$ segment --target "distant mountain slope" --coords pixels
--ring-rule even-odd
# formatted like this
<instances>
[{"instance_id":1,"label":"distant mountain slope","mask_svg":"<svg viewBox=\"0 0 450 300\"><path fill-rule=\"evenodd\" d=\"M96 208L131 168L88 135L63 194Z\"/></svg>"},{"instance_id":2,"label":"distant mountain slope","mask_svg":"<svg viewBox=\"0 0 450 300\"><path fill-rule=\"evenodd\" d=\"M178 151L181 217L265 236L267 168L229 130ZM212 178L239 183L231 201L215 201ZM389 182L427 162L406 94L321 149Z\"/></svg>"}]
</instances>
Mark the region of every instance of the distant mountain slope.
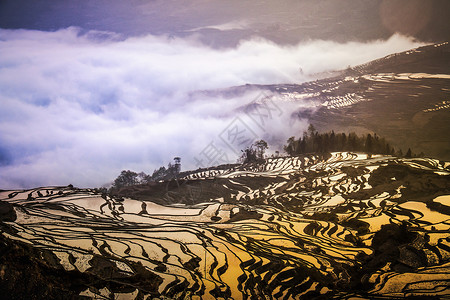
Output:
<instances>
[{"instance_id":1,"label":"distant mountain slope","mask_svg":"<svg viewBox=\"0 0 450 300\"><path fill-rule=\"evenodd\" d=\"M347 78L346 84L337 84L338 88L331 93L331 99L325 107L316 114L311 116L311 122L323 130L327 129L344 130L344 128L352 127L361 131L372 131L386 137L395 146L405 151L409 146L417 153L422 152L430 156L446 160L450 160L450 141L448 134L450 126L450 47L448 43L429 46L420 48L396 55L392 55L383 59L355 68L355 74ZM343 100L349 96L353 103Z\"/></svg>"},{"instance_id":2,"label":"distant mountain slope","mask_svg":"<svg viewBox=\"0 0 450 300\"><path fill-rule=\"evenodd\" d=\"M95 297L135 299L146 296L176 299L222 298L227 299L348 299L355 297L389 299L407 296L448 296L450 292L448 282L450 271L450 193L449 166L432 159L403 159L380 155L367 160L367 155L350 153L333 153L330 157L306 156L268 159L267 163L237 166L192 173L176 181L133 187L122 191L134 198L111 197L93 190L54 187L0 193L0 209L12 204L14 211L2 219L0 242L2 276L0 282L2 289L18 295L31 295L39 298L43 295L62 296L66 288L71 294ZM35 279L27 285L19 284L27 275ZM24 263L29 265L26 275L22 269Z\"/></svg>"},{"instance_id":3,"label":"distant mountain slope","mask_svg":"<svg viewBox=\"0 0 450 300\"><path fill-rule=\"evenodd\" d=\"M450 74L450 46L448 42L444 42L436 44L421 47L400 53L391 54L383 58L378 59L356 67L353 69L359 72L359 74L378 73L420 73L443 74Z\"/></svg>"},{"instance_id":4,"label":"distant mountain slope","mask_svg":"<svg viewBox=\"0 0 450 300\"><path fill-rule=\"evenodd\" d=\"M364 133L373 132L385 137L394 147L406 150L410 147L417 153L423 152L427 155L445 160L450 160L450 140L448 134L450 127L450 48L449 42L439 43L395 54L349 69L332 73L332 77L302 84L248 85L216 91L203 91L210 95L219 95L230 97L244 94L247 90L260 89L273 93L274 99L296 103L311 102L316 104L310 109L299 106L297 111L291 112L299 118L306 119L320 131L335 131ZM296 136L302 136L301 131ZM241 109L248 110L248 106Z\"/></svg>"}]
</instances>

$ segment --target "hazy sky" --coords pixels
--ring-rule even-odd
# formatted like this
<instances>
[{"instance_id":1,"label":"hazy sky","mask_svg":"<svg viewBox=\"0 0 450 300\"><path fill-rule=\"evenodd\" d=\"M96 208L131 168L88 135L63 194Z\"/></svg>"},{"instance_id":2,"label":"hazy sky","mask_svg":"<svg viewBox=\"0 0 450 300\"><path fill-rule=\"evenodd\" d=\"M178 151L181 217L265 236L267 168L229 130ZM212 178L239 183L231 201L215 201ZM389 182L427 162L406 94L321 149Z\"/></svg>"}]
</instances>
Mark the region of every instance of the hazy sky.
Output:
<instances>
[{"instance_id":1,"label":"hazy sky","mask_svg":"<svg viewBox=\"0 0 450 300\"><path fill-rule=\"evenodd\" d=\"M181 156L184 169L197 168L199 159L208 164L206 152L216 150L227 154L230 161L235 161L235 145L230 145L230 132L237 124L251 132L253 138L264 138L270 141L283 141L292 135L300 135L308 120L291 119L291 113L301 109L315 109L316 103L276 104L276 113L269 123L262 126L241 112L243 107L262 96L259 90L251 90L239 96L224 98L193 92L247 84L298 83L314 79L315 73L344 68L418 46L426 42L443 40L448 31L448 21L440 18L441 9L447 6L441 1L391 1L387 4L380 1L91 1L48 1L0 0L0 188L6 189L53 185L99 186L108 183L124 168L151 173L154 169L171 161L174 156ZM403 22L411 22L410 26L395 21L395 16L406 12Z\"/></svg>"}]
</instances>

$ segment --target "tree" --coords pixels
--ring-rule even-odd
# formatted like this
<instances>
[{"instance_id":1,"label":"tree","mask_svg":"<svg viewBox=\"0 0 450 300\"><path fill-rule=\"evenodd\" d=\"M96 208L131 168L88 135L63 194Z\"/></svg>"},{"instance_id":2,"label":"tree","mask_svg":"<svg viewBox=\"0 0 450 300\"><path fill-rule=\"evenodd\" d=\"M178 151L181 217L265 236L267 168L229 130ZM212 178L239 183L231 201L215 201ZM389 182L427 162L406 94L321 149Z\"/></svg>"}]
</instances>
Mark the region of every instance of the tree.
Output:
<instances>
[{"instance_id":1,"label":"tree","mask_svg":"<svg viewBox=\"0 0 450 300\"><path fill-rule=\"evenodd\" d=\"M256 162L257 160L256 150L251 146L246 149L242 151L243 153L242 159L243 163L247 163Z\"/></svg>"},{"instance_id":2,"label":"tree","mask_svg":"<svg viewBox=\"0 0 450 300\"><path fill-rule=\"evenodd\" d=\"M412 158L412 152L410 148L408 148L407 153L406 152L405 158Z\"/></svg>"},{"instance_id":3,"label":"tree","mask_svg":"<svg viewBox=\"0 0 450 300\"><path fill-rule=\"evenodd\" d=\"M336 138L337 140L335 133L333 129L329 136L329 140L328 145L330 148L331 149L336 149Z\"/></svg>"},{"instance_id":4,"label":"tree","mask_svg":"<svg viewBox=\"0 0 450 300\"><path fill-rule=\"evenodd\" d=\"M306 146L307 146L306 142L306 138L302 138L304 139L299 140L299 152L301 153L305 153L306 151Z\"/></svg>"},{"instance_id":5,"label":"tree","mask_svg":"<svg viewBox=\"0 0 450 300\"><path fill-rule=\"evenodd\" d=\"M169 163L167 168L166 175L165 179L169 179L176 178L177 174L177 166L175 164Z\"/></svg>"},{"instance_id":6,"label":"tree","mask_svg":"<svg viewBox=\"0 0 450 300\"><path fill-rule=\"evenodd\" d=\"M242 163L246 163L259 162L264 161L264 156L265 150L269 148L268 147L267 143L263 140L259 140L259 141L254 142L251 146L243 150L241 150L242 154L240 158L239 159ZM290 146L284 146L285 150L286 149ZM295 142L294 138L293 139Z\"/></svg>"},{"instance_id":7,"label":"tree","mask_svg":"<svg viewBox=\"0 0 450 300\"><path fill-rule=\"evenodd\" d=\"M346 148L348 144L347 139L347 135L344 133L343 132L340 136L339 134L340 138L338 143L338 147L337 149L338 151L342 151Z\"/></svg>"},{"instance_id":8,"label":"tree","mask_svg":"<svg viewBox=\"0 0 450 300\"><path fill-rule=\"evenodd\" d=\"M308 126L308 132L310 137L313 137L317 131L315 127L311 124Z\"/></svg>"},{"instance_id":9,"label":"tree","mask_svg":"<svg viewBox=\"0 0 450 300\"><path fill-rule=\"evenodd\" d=\"M156 170L155 169L151 176L151 180L153 181L157 181L164 180L167 174L167 169L163 166Z\"/></svg>"},{"instance_id":10,"label":"tree","mask_svg":"<svg viewBox=\"0 0 450 300\"><path fill-rule=\"evenodd\" d=\"M262 140L258 140L260 141L257 141L253 144L255 147L257 151L256 154L259 159L264 159L265 150L269 149L268 148L268 145L266 141Z\"/></svg>"},{"instance_id":11,"label":"tree","mask_svg":"<svg viewBox=\"0 0 450 300\"><path fill-rule=\"evenodd\" d=\"M287 141L287 145L284 146L284 150L290 155L295 155L309 153L325 153L337 151L356 151L368 153L369 157L373 154L379 154L403 156L401 150L396 151L383 137L379 137L376 133L359 136L354 132L349 133L348 136L344 133L335 133L334 131L323 133L318 133L312 125L309 129L310 135L306 132L304 132L302 137L297 140L294 137L290 137ZM407 155L409 157L415 157L411 150Z\"/></svg>"},{"instance_id":12,"label":"tree","mask_svg":"<svg viewBox=\"0 0 450 300\"><path fill-rule=\"evenodd\" d=\"M181 158L179 157L174 157L174 164L176 176L180 173L181 169Z\"/></svg>"},{"instance_id":13,"label":"tree","mask_svg":"<svg viewBox=\"0 0 450 300\"><path fill-rule=\"evenodd\" d=\"M141 172L137 174L137 183L140 184L145 184L149 182L150 180L151 182L151 176L150 176L143 172Z\"/></svg>"},{"instance_id":14,"label":"tree","mask_svg":"<svg viewBox=\"0 0 450 300\"><path fill-rule=\"evenodd\" d=\"M373 153L373 139L371 135L372 134L368 134L365 142L365 151L366 153L371 154Z\"/></svg>"},{"instance_id":15,"label":"tree","mask_svg":"<svg viewBox=\"0 0 450 300\"><path fill-rule=\"evenodd\" d=\"M175 178L177 178L181 170L181 158L179 157L174 157L174 164L170 163L168 164L167 168L163 166L162 166L158 169L154 170L153 174L150 176L148 176L148 182L150 181L154 181L169 180Z\"/></svg>"},{"instance_id":16,"label":"tree","mask_svg":"<svg viewBox=\"0 0 450 300\"><path fill-rule=\"evenodd\" d=\"M357 137L356 133L352 132L348 135L347 148L346 150L355 151L359 150L358 149L358 145L359 145L358 141L358 137Z\"/></svg>"},{"instance_id":17,"label":"tree","mask_svg":"<svg viewBox=\"0 0 450 300\"><path fill-rule=\"evenodd\" d=\"M284 146L284 150L290 155L294 155L296 151L295 147L296 143L294 135L287 140L287 145Z\"/></svg>"},{"instance_id":18,"label":"tree","mask_svg":"<svg viewBox=\"0 0 450 300\"><path fill-rule=\"evenodd\" d=\"M387 143L385 147L385 149L384 154L389 155L391 155L392 151L393 153L393 149L391 149L391 147L389 143Z\"/></svg>"},{"instance_id":19,"label":"tree","mask_svg":"<svg viewBox=\"0 0 450 300\"><path fill-rule=\"evenodd\" d=\"M114 180L113 186L115 189L119 189L123 187L128 186L136 185L138 182L138 174L135 172L128 170L123 170L119 176Z\"/></svg>"}]
</instances>

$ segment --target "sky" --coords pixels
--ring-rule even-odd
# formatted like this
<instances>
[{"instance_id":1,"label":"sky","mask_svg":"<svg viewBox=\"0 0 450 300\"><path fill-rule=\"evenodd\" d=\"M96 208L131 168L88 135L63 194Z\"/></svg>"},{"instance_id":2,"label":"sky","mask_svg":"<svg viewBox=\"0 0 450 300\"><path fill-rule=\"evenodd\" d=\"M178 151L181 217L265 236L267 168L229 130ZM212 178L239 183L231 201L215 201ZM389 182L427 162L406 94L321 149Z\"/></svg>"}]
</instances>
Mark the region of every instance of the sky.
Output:
<instances>
[{"instance_id":1,"label":"sky","mask_svg":"<svg viewBox=\"0 0 450 300\"><path fill-rule=\"evenodd\" d=\"M123 169L149 173L180 155L184 170L227 162L235 162L241 148L252 140L265 138L274 152L291 135L299 136L308 124L308 120L292 117L300 110L315 110L319 104L312 101L295 104L275 101L276 97L253 88L236 95L205 93L200 92L249 84L299 83L315 79L315 74L357 65L386 55L444 39L448 30L440 16L442 1L430 1L425 5L417 1L280 1L89 1L0 0L0 189L11 189L73 184L80 187L98 187L109 184ZM268 118L262 120L259 115L247 114L244 108L256 102ZM414 24L407 27L395 21L394 16L405 11L409 14L402 20ZM342 7L353 9L336 10L336 2Z\"/></svg>"}]
</instances>

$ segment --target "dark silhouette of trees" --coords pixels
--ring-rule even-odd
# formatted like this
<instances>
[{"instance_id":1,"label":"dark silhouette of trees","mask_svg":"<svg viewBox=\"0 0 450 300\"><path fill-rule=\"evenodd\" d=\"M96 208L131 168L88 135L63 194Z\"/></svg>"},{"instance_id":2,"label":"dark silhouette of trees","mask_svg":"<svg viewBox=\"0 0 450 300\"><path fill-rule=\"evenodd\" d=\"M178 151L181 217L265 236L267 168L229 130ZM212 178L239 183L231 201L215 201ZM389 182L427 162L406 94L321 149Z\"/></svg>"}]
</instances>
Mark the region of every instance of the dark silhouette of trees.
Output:
<instances>
[{"instance_id":1,"label":"dark silhouette of trees","mask_svg":"<svg viewBox=\"0 0 450 300\"><path fill-rule=\"evenodd\" d=\"M169 180L177 178L180 172L181 168L181 157L174 157L174 164L169 163L167 168L163 166L157 169L150 175L143 172L137 173L133 171L127 170L123 170L119 176L115 179L110 190L111 191L117 191L124 187L136 185L141 184L146 184L152 182Z\"/></svg>"},{"instance_id":2,"label":"dark silhouette of trees","mask_svg":"<svg viewBox=\"0 0 450 300\"><path fill-rule=\"evenodd\" d=\"M380 137L376 134L370 134L358 136L354 131L348 134L331 132L319 133L311 123L301 137L297 139L293 136L287 140L287 144L283 146L284 151L290 155L298 155L312 153L325 154L331 152L349 151L352 152L364 152L370 155L374 154L391 155L403 157L402 149L396 149L389 144L384 138ZM111 190L118 190L123 187L140 184L144 184L158 181L177 180L179 174L181 169L181 157L174 157L174 164L169 163L167 168L163 166L157 169L150 175L145 174L144 172L138 173L128 170L123 170L119 176L114 181ZM243 163L260 163L265 161L265 152L268 148L267 142L263 140L258 140L246 149L242 150L242 154L239 160ZM407 158L418 157L409 148L405 156ZM425 156L421 152L420 157Z\"/></svg>"},{"instance_id":3,"label":"dark silhouette of trees","mask_svg":"<svg viewBox=\"0 0 450 300\"><path fill-rule=\"evenodd\" d=\"M154 170L153 174L150 177L150 181L157 181L164 180L164 179L167 175L167 169L163 166L158 169Z\"/></svg>"},{"instance_id":4,"label":"dark silhouette of trees","mask_svg":"<svg viewBox=\"0 0 450 300\"><path fill-rule=\"evenodd\" d=\"M335 133L334 131L323 133L318 133L313 125L309 125L308 129L303 134L303 136L298 139L291 137L287 140L287 144L283 147L286 153L290 155L296 155L310 153L325 153L342 151L363 152L371 155L373 154L396 155L403 158L403 153L401 149L395 150L384 138L380 137L376 134L370 134L359 136L356 133L352 132L348 134L344 133ZM415 156L409 148L405 157L413 157Z\"/></svg>"},{"instance_id":5,"label":"dark silhouette of trees","mask_svg":"<svg viewBox=\"0 0 450 300\"><path fill-rule=\"evenodd\" d=\"M164 166L163 166L153 172L153 173L149 178L148 182L166 180L177 178L179 173L180 173L181 167L181 162L180 164L181 159L180 157L176 157L174 158L175 164L169 163L166 169Z\"/></svg>"},{"instance_id":6,"label":"dark silhouette of trees","mask_svg":"<svg viewBox=\"0 0 450 300\"><path fill-rule=\"evenodd\" d=\"M405 158L411 158L412 157L412 153L410 148L408 148L406 155L405 153Z\"/></svg>"},{"instance_id":7,"label":"dark silhouette of trees","mask_svg":"<svg viewBox=\"0 0 450 300\"><path fill-rule=\"evenodd\" d=\"M268 148L268 146L267 142L263 140L259 140L259 141L254 142L251 146L243 150L241 150L242 154L239 160L243 163L247 163L260 162L264 161L264 158L265 152Z\"/></svg>"},{"instance_id":8,"label":"dark silhouette of trees","mask_svg":"<svg viewBox=\"0 0 450 300\"><path fill-rule=\"evenodd\" d=\"M175 176L178 176L179 172L180 174L181 168L181 158L179 157L174 157L174 162L175 174L176 172Z\"/></svg>"},{"instance_id":9,"label":"dark silhouette of trees","mask_svg":"<svg viewBox=\"0 0 450 300\"><path fill-rule=\"evenodd\" d=\"M314 136L317 131L313 125L311 123L308 127L308 129L307 129L310 136Z\"/></svg>"},{"instance_id":10,"label":"dark silhouette of trees","mask_svg":"<svg viewBox=\"0 0 450 300\"><path fill-rule=\"evenodd\" d=\"M288 153L293 153L297 152L296 147L297 144L296 143L294 135L287 140L287 145L284 146L284 151Z\"/></svg>"},{"instance_id":11,"label":"dark silhouette of trees","mask_svg":"<svg viewBox=\"0 0 450 300\"><path fill-rule=\"evenodd\" d=\"M136 185L138 182L138 174L135 172L128 170L123 170L119 176L115 179L113 184L113 188L118 189L123 188L121 187Z\"/></svg>"},{"instance_id":12,"label":"dark silhouette of trees","mask_svg":"<svg viewBox=\"0 0 450 300\"><path fill-rule=\"evenodd\" d=\"M145 183L149 182L151 178L150 175L147 174L143 172L139 172L141 173L138 173L137 178L138 183Z\"/></svg>"},{"instance_id":13,"label":"dark silhouette of trees","mask_svg":"<svg viewBox=\"0 0 450 300\"><path fill-rule=\"evenodd\" d=\"M365 152L369 154L372 154L373 152L373 144L374 142L372 137L371 134L368 134L365 140Z\"/></svg>"},{"instance_id":14,"label":"dark silhouette of trees","mask_svg":"<svg viewBox=\"0 0 450 300\"><path fill-rule=\"evenodd\" d=\"M249 163L258 161L255 148L249 147L247 149L241 150L242 154L239 160L243 163Z\"/></svg>"},{"instance_id":15,"label":"dark silhouette of trees","mask_svg":"<svg viewBox=\"0 0 450 300\"><path fill-rule=\"evenodd\" d=\"M266 141L262 140L258 140L260 141L257 141L253 144L256 149L256 155L258 159L264 159L264 155L266 150L268 149L268 145Z\"/></svg>"}]
</instances>

